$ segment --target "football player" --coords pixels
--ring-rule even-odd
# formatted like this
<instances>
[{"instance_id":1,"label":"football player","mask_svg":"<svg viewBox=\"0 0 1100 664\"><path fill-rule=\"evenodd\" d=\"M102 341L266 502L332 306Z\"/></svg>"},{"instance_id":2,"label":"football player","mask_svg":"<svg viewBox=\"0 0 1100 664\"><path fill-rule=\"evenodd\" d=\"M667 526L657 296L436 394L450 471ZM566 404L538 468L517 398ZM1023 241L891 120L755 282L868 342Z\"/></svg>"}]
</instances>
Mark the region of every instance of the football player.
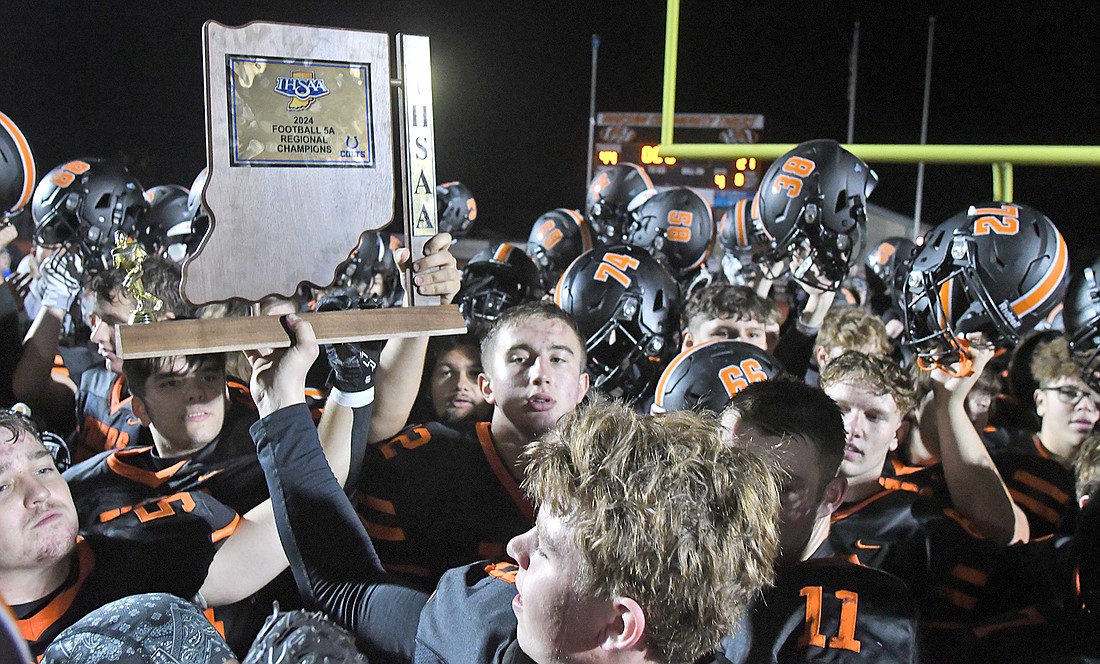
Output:
<instances>
[{"instance_id":1,"label":"football player","mask_svg":"<svg viewBox=\"0 0 1100 664\"><path fill-rule=\"evenodd\" d=\"M776 562L777 580L754 603L737 631L725 641L725 655L733 662L794 662L827 661L918 662L917 605L905 583L891 574L856 564L835 554L828 541L831 514L843 503L848 481L837 474L844 451L846 437L843 418L835 402L818 389L793 380L775 379L750 385L735 395L723 415L723 424L734 445L760 451L773 460L781 475L779 528L780 552Z\"/></svg>"},{"instance_id":2,"label":"football player","mask_svg":"<svg viewBox=\"0 0 1100 664\"><path fill-rule=\"evenodd\" d=\"M692 293L684 303L681 351L697 344L716 339L727 339L748 343L769 352L778 338L779 326L779 313L771 302L757 295L751 288L720 283L713 283Z\"/></svg>"},{"instance_id":3,"label":"football player","mask_svg":"<svg viewBox=\"0 0 1100 664\"><path fill-rule=\"evenodd\" d=\"M758 455L723 444L716 422L685 412L642 418L621 405L597 402L574 411L527 450L527 491L540 508L535 526L511 541L508 548L518 565L480 563L448 571L430 596L397 584L379 566L369 537L326 465L300 392L306 364L299 378L273 390L260 404L262 419L256 430L258 451L270 484L279 533L308 606L317 607L355 633L362 647L418 662L468 661L603 662L702 662L769 578L778 543L774 525L778 495L770 467ZM271 369L283 369L283 359L311 338L300 324L295 326L299 346L268 355ZM521 366L533 352L518 346L510 354Z\"/></svg>"},{"instance_id":4,"label":"football player","mask_svg":"<svg viewBox=\"0 0 1100 664\"><path fill-rule=\"evenodd\" d=\"M391 571L403 573L427 589L433 586L445 569L486 557L502 557L508 540L531 527L535 511L519 487L524 467L519 454L523 448L578 405L588 392L584 345L571 318L550 303L534 302L506 309L489 330L481 345L482 371L477 382L480 394L493 408L490 422L468 421L456 429L437 422L411 426L393 438L369 446L355 502L383 562Z\"/></svg>"}]
</instances>

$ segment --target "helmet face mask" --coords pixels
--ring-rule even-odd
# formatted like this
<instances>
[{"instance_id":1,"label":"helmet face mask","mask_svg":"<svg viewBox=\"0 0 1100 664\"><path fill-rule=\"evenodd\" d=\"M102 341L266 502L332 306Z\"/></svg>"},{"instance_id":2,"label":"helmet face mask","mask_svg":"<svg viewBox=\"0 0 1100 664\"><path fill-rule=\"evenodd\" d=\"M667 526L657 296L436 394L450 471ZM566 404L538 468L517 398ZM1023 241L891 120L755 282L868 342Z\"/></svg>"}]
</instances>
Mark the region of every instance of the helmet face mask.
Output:
<instances>
[{"instance_id":1,"label":"helmet face mask","mask_svg":"<svg viewBox=\"0 0 1100 664\"><path fill-rule=\"evenodd\" d=\"M1100 391L1100 259L1080 272L1071 281L1065 298L1064 321L1070 348L1075 358L1082 363L1082 378L1091 389Z\"/></svg>"},{"instance_id":2,"label":"helmet face mask","mask_svg":"<svg viewBox=\"0 0 1100 664\"><path fill-rule=\"evenodd\" d=\"M622 163L598 173L590 183L586 200L585 215L597 244L604 246L628 243L628 230L632 221L632 213L657 192L643 167L629 163Z\"/></svg>"},{"instance_id":3,"label":"helmet face mask","mask_svg":"<svg viewBox=\"0 0 1100 664\"><path fill-rule=\"evenodd\" d=\"M476 201L470 189L463 183L455 181L439 184L436 188L436 194L438 227L440 231L449 233L456 239L463 237L470 231L477 217L477 206Z\"/></svg>"},{"instance_id":4,"label":"helmet face mask","mask_svg":"<svg viewBox=\"0 0 1100 664\"><path fill-rule=\"evenodd\" d=\"M574 318L585 341L588 358L588 370L594 387L613 397L634 400L648 393L664 361L675 353L680 303L680 288L671 274L643 249L635 246L619 245L590 251L578 257L562 275L555 292L555 303Z\"/></svg>"},{"instance_id":5,"label":"helmet face mask","mask_svg":"<svg viewBox=\"0 0 1100 664\"><path fill-rule=\"evenodd\" d=\"M137 231L138 239L147 251L159 253L180 264L190 253L190 241L193 235L193 219L189 204L189 191L178 185L159 185L146 190L144 196L150 207L141 215Z\"/></svg>"},{"instance_id":6,"label":"helmet face mask","mask_svg":"<svg viewBox=\"0 0 1100 664\"><path fill-rule=\"evenodd\" d=\"M1021 204L987 203L972 207L944 222L931 232L914 260L903 289L902 300L907 339L916 348L922 367L931 368L969 360L967 334L981 333L995 345L1012 346L1028 333L1061 301L1065 292L1068 267L1068 247L1052 222L1039 212Z\"/></svg>"},{"instance_id":7,"label":"helmet face mask","mask_svg":"<svg viewBox=\"0 0 1100 664\"><path fill-rule=\"evenodd\" d=\"M521 246L506 241L489 250L478 252L463 269L461 290L456 297L456 301L463 316L471 327L492 323L504 310L525 302L540 298L543 292L543 286L537 267Z\"/></svg>"},{"instance_id":8,"label":"helmet face mask","mask_svg":"<svg viewBox=\"0 0 1100 664\"><path fill-rule=\"evenodd\" d=\"M378 308L396 306L404 296L397 267L390 244L380 232L368 232L363 235L357 248L337 273L334 286L338 288L353 291L364 300L364 305L368 308Z\"/></svg>"},{"instance_id":9,"label":"helmet face mask","mask_svg":"<svg viewBox=\"0 0 1100 664\"><path fill-rule=\"evenodd\" d=\"M781 276L773 266L782 263L789 266L792 276L802 284L825 290L835 290L847 275L855 260L862 253L866 230L866 200L877 183L877 175L861 160L834 141L824 139L804 142L774 162L764 176L753 203L753 216L759 219L757 241L766 276L773 279Z\"/></svg>"}]
</instances>

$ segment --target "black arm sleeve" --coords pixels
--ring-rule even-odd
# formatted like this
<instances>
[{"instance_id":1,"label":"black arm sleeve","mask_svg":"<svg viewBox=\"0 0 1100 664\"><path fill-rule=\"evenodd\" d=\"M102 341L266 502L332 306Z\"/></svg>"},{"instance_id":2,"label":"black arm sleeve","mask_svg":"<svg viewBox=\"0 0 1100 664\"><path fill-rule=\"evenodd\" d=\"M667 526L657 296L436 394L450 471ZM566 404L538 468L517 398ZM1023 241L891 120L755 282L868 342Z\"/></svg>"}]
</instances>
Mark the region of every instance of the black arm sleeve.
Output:
<instances>
[{"instance_id":1,"label":"black arm sleeve","mask_svg":"<svg viewBox=\"0 0 1100 664\"><path fill-rule=\"evenodd\" d=\"M302 404L282 409L256 422L251 429L270 492L280 537L305 606L321 611L355 634L361 646L412 661L420 612L428 598L424 593L397 584L383 570L368 535L331 471L323 454L308 408Z\"/></svg>"}]
</instances>

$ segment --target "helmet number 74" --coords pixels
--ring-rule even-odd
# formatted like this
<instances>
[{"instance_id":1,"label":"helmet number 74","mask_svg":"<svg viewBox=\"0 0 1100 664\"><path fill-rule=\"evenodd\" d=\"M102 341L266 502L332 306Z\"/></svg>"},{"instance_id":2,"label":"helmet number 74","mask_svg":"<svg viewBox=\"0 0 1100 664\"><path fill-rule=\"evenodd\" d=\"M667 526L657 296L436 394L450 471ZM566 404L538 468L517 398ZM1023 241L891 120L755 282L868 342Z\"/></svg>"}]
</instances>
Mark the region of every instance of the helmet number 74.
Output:
<instances>
[{"instance_id":1,"label":"helmet number 74","mask_svg":"<svg viewBox=\"0 0 1100 664\"><path fill-rule=\"evenodd\" d=\"M594 280L606 282L609 277L614 279L625 288L629 287L633 279L627 275L627 270L636 270L640 262L637 258L610 252L604 255L594 274Z\"/></svg>"}]
</instances>

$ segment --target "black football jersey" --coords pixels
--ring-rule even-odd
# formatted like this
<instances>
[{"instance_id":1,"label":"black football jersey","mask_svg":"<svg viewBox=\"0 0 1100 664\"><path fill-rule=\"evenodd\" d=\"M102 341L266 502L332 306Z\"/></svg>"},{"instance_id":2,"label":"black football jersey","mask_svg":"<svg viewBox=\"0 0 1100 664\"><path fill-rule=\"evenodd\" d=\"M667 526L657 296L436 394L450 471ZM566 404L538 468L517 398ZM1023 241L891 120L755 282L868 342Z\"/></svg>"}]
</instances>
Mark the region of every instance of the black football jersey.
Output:
<instances>
[{"instance_id":1,"label":"black football jersey","mask_svg":"<svg viewBox=\"0 0 1100 664\"><path fill-rule=\"evenodd\" d=\"M990 574L997 563L999 548L980 535L961 515L913 492L897 489L885 489L860 502L843 506L834 515L828 543L838 555L855 556L861 564L888 572L902 579L917 597L923 620L966 620L974 611Z\"/></svg>"},{"instance_id":2,"label":"black football jersey","mask_svg":"<svg viewBox=\"0 0 1100 664\"><path fill-rule=\"evenodd\" d=\"M750 608L735 634L723 641L725 655L733 664L820 662L915 663L919 661L918 613L916 601L904 582L890 574L836 557L807 560L778 571L776 581Z\"/></svg>"},{"instance_id":3,"label":"black football jersey","mask_svg":"<svg viewBox=\"0 0 1100 664\"><path fill-rule=\"evenodd\" d=\"M225 422L217 438L201 450L190 456L173 458L158 457L151 445L106 452L74 466L65 472L83 527L91 527L102 513L136 504L141 501L182 492L204 491L242 515L267 498L267 487L247 428L256 420L255 408L233 400L227 408ZM142 441L151 443L151 437Z\"/></svg>"},{"instance_id":4,"label":"black football jersey","mask_svg":"<svg viewBox=\"0 0 1100 664\"><path fill-rule=\"evenodd\" d=\"M165 592L188 598L193 597L201 587L214 552L209 525L203 516L181 512L170 518L154 520L151 526L142 530L146 537L141 541L108 539L92 536L78 542L70 575L57 591L37 602L12 606L19 628L35 657L39 657L51 641L63 630L93 610L113 600L139 593ZM138 515L132 513L127 517L136 519Z\"/></svg>"},{"instance_id":5,"label":"black football jersey","mask_svg":"<svg viewBox=\"0 0 1100 664\"><path fill-rule=\"evenodd\" d=\"M105 450L121 449L137 443L142 427L141 423L132 410L132 398L125 384L125 376L103 368L88 370L82 375L76 400L76 414L77 428L71 449L74 463L85 460Z\"/></svg>"},{"instance_id":6,"label":"black football jersey","mask_svg":"<svg viewBox=\"0 0 1100 664\"><path fill-rule=\"evenodd\" d=\"M1075 497L1075 480L1072 471L1058 463L1035 434L1029 431L1006 429L995 429L982 432L983 440L1014 501L1027 516L1032 540L1058 533L1069 533L1073 531L1077 508Z\"/></svg>"},{"instance_id":7,"label":"black football jersey","mask_svg":"<svg viewBox=\"0 0 1100 664\"><path fill-rule=\"evenodd\" d=\"M445 570L483 559L504 557L507 541L533 527L534 510L495 449L488 422L471 423L459 431L437 423L409 427L396 437L368 448L354 502L386 570L407 576L424 589L431 589Z\"/></svg>"}]
</instances>

